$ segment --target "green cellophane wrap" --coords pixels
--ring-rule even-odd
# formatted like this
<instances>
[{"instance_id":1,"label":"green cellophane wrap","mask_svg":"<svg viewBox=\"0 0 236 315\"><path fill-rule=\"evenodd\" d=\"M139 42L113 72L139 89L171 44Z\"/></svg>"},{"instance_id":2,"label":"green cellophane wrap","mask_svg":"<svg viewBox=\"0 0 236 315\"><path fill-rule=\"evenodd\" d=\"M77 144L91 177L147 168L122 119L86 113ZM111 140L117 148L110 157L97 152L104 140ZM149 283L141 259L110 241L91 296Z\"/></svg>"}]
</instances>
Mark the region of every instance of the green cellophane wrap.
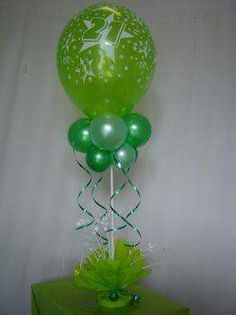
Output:
<instances>
[{"instance_id":1,"label":"green cellophane wrap","mask_svg":"<svg viewBox=\"0 0 236 315\"><path fill-rule=\"evenodd\" d=\"M125 306L132 301L133 297L132 292L129 291L131 285L142 279L150 273L150 269L146 268L146 263L141 250L137 248L128 246L127 241L119 239L115 243L115 248L114 259L109 257L109 252L101 248L99 248L87 257L85 262L81 265L76 266L74 273L75 282L78 287L95 291L98 295L98 304L105 307L114 308Z\"/></svg>"}]
</instances>

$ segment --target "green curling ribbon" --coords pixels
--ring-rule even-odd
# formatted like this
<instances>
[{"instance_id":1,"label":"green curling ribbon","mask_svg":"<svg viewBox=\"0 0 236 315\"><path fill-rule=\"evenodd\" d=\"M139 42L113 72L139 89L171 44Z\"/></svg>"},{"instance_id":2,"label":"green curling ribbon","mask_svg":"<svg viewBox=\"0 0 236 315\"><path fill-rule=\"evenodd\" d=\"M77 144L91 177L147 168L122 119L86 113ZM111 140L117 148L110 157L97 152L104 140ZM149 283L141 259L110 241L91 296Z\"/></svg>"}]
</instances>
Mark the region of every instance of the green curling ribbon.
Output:
<instances>
[{"instance_id":1,"label":"green curling ribbon","mask_svg":"<svg viewBox=\"0 0 236 315\"><path fill-rule=\"evenodd\" d=\"M77 203L79 207L83 213L90 217L90 219L87 223L83 224L82 224L76 228L76 230L80 230L80 229L88 227L94 223L94 216L80 203L80 199L81 199L83 195L87 190L90 186L93 181L93 178L91 174L87 168L77 159L75 150L73 148L73 152L75 157L76 162L81 169L85 171L90 178L88 182L84 185L80 191L77 196Z\"/></svg>"},{"instance_id":2,"label":"green curling ribbon","mask_svg":"<svg viewBox=\"0 0 236 315\"><path fill-rule=\"evenodd\" d=\"M125 169L119 166L118 167L122 170L123 176L124 174L126 181L125 179L124 187L123 186L122 184L122 188L125 188L125 187L127 183L128 182L131 187L136 193L137 194L139 199L137 203L129 212L126 216L125 218L127 219L129 217L138 209L141 203L141 194L137 187L133 184L128 175L129 172L131 168L131 166L126 172Z\"/></svg>"},{"instance_id":3,"label":"green curling ribbon","mask_svg":"<svg viewBox=\"0 0 236 315\"><path fill-rule=\"evenodd\" d=\"M96 190L99 185L103 180L104 178L103 173L98 179L96 182L94 182L91 193L92 197L93 200L96 205L104 211L100 217L99 220L99 222L106 216L108 212L107 208L103 205L96 199L94 195ZM107 245L108 243L108 239L109 238L105 237L96 231L97 236L103 240L103 245Z\"/></svg>"},{"instance_id":4,"label":"green curling ribbon","mask_svg":"<svg viewBox=\"0 0 236 315\"><path fill-rule=\"evenodd\" d=\"M111 201L117 196L124 191L127 184L126 179L114 192L110 199L109 209L110 208L114 213L112 206L111 205ZM127 226L127 224L125 224L123 225L115 228L109 229L108 228L107 232L116 232L121 230Z\"/></svg>"},{"instance_id":5,"label":"green curling ribbon","mask_svg":"<svg viewBox=\"0 0 236 315\"><path fill-rule=\"evenodd\" d=\"M108 232L115 232L119 231L128 226L132 228L136 233L137 234L139 239L136 243L132 244L124 244L129 247L134 247L138 246L141 242L142 241L142 237L141 233L137 227L131 223L130 223L128 219L138 208L141 202L141 195L139 191L135 185L132 182L128 175L130 168L126 171L119 163L114 157L115 161L125 178L126 179L124 183L117 189L114 192L110 198L110 202L109 206L111 210L114 213L125 223L124 225L114 228L108 229L107 233ZM138 199L139 199L137 203L129 212L125 217L116 210L112 205L112 200L117 196L124 190L127 183L128 182L131 187L134 191L138 197Z\"/></svg>"},{"instance_id":6,"label":"green curling ribbon","mask_svg":"<svg viewBox=\"0 0 236 315\"><path fill-rule=\"evenodd\" d=\"M137 203L130 211L126 216L126 219L130 217L139 207L141 203L141 194L137 187L133 184L128 175L129 169L126 173L124 169L122 169L122 171L126 179L131 187L136 193L137 194L139 199Z\"/></svg>"}]
</instances>

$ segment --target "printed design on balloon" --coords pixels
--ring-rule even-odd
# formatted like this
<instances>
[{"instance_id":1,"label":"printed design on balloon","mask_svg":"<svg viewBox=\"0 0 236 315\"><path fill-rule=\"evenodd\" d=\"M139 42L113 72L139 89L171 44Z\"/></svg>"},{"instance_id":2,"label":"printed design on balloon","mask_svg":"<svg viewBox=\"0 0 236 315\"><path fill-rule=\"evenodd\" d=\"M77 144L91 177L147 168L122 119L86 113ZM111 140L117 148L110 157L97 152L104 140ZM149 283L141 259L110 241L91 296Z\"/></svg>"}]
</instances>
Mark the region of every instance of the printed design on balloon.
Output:
<instances>
[{"instance_id":1,"label":"printed design on balloon","mask_svg":"<svg viewBox=\"0 0 236 315\"><path fill-rule=\"evenodd\" d=\"M92 68L92 60L86 59L84 59L80 58L80 64L82 68L82 73L81 77L84 83L88 79L90 81L93 79L91 78L96 76L95 75ZM74 70L80 74L80 69L79 69Z\"/></svg>"},{"instance_id":2,"label":"printed design on balloon","mask_svg":"<svg viewBox=\"0 0 236 315\"><path fill-rule=\"evenodd\" d=\"M73 59L69 56L65 56L62 61L64 65L66 65L70 63L74 63Z\"/></svg>"},{"instance_id":3,"label":"printed design on balloon","mask_svg":"<svg viewBox=\"0 0 236 315\"><path fill-rule=\"evenodd\" d=\"M87 29L83 33L82 37L83 45L80 50L80 53L92 47L99 45L100 49L104 51L110 59L114 62L115 60L115 48L119 46L121 40L132 37L134 36L126 31L125 30L126 24L119 21L114 21L114 14L106 16L106 19L99 17L94 17L90 20L85 20L83 21Z\"/></svg>"},{"instance_id":4,"label":"printed design on balloon","mask_svg":"<svg viewBox=\"0 0 236 315\"><path fill-rule=\"evenodd\" d=\"M64 37L64 41L62 47L62 49L67 51L68 52L72 43L76 41L76 40L72 35L72 33L69 33L67 37Z\"/></svg>"}]
</instances>

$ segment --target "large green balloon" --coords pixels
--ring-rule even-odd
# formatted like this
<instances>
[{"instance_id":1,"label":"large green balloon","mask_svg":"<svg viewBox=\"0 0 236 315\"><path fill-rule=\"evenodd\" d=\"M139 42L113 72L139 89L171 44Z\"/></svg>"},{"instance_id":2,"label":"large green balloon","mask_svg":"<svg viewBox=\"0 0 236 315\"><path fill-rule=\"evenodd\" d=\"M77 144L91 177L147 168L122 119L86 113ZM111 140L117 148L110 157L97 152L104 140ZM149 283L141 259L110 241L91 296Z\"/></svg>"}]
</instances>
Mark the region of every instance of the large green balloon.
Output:
<instances>
[{"instance_id":1,"label":"large green balloon","mask_svg":"<svg viewBox=\"0 0 236 315\"><path fill-rule=\"evenodd\" d=\"M82 119L75 121L70 127L68 131L68 138L69 142L74 150L82 152L87 152L88 149L92 144L89 131L90 121L89 119Z\"/></svg>"},{"instance_id":2,"label":"large green balloon","mask_svg":"<svg viewBox=\"0 0 236 315\"><path fill-rule=\"evenodd\" d=\"M151 135L152 130L151 125L147 118L140 114L136 113L130 113L125 116L124 119L126 121L128 128L128 133L127 142L131 144L132 146L137 147L145 144L149 139Z\"/></svg>"},{"instance_id":3,"label":"large green balloon","mask_svg":"<svg viewBox=\"0 0 236 315\"><path fill-rule=\"evenodd\" d=\"M91 6L80 12L68 23L63 31L59 40L57 52L57 65L60 79L65 90L77 107L84 111L88 116L93 118L98 115L107 112L113 112L120 115L124 115L131 111L133 107L145 93L153 76L155 65L155 46L149 30L141 18L131 11L124 7L113 4L105 3L101 3L96 5Z\"/></svg>"},{"instance_id":4,"label":"large green balloon","mask_svg":"<svg viewBox=\"0 0 236 315\"><path fill-rule=\"evenodd\" d=\"M118 167L127 168L131 167L134 162L136 161L137 157L137 150L128 143L126 143L123 145L114 152L113 157L114 160Z\"/></svg>"},{"instance_id":5,"label":"large green balloon","mask_svg":"<svg viewBox=\"0 0 236 315\"><path fill-rule=\"evenodd\" d=\"M86 157L86 161L89 167L93 170L97 172L102 172L104 171L110 166L111 162L111 155L109 151L104 151L94 146L91 146L87 152Z\"/></svg>"},{"instance_id":6,"label":"large green balloon","mask_svg":"<svg viewBox=\"0 0 236 315\"><path fill-rule=\"evenodd\" d=\"M117 115L112 113L109 113L98 116L91 122L90 129L90 133L93 144L103 150L114 150L123 144L126 138L128 131L127 127L123 119Z\"/></svg>"}]
</instances>

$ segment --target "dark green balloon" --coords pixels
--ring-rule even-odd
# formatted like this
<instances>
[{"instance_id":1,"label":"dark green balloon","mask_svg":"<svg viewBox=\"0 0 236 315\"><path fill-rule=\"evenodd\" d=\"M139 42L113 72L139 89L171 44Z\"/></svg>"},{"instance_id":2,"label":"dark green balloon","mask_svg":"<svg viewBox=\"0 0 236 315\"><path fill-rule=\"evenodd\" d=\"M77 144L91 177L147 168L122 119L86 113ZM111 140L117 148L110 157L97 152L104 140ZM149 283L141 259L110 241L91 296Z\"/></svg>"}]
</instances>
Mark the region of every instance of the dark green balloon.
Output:
<instances>
[{"instance_id":1,"label":"dark green balloon","mask_svg":"<svg viewBox=\"0 0 236 315\"><path fill-rule=\"evenodd\" d=\"M130 113L123 117L127 124L128 128L128 136L126 140L129 143L133 146L136 147L144 145L149 139L151 135L152 130L151 125L148 119L142 115L137 113Z\"/></svg>"},{"instance_id":2,"label":"dark green balloon","mask_svg":"<svg viewBox=\"0 0 236 315\"><path fill-rule=\"evenodd\" d=\"M111 155L109 151L105 151L100 149L95 146L91 146L88 150L86 156L86 160L89 167L94 171L98 172L102 172L104 171L110 166L111 162Z\"/></svg>"},{"instance_id":3,"label":"dark green balloon","mask_svg":"<svg viewBox=\"0 0 236 315\"><path fill-rule=\"evenodd\" d=\"M111 301L117 301L119 297L119 294L117 292L113 291L111 293L110 291L109 298Z\"/></svg>"},{"instance_id":4,"label":"dark green balloon","mask_svg":"<svg viewBox=\"0 0 236 315\"><path fill-rule=\"evenodd\" d=\"M131 167L134 162L136 161L137 157L137 151L133 146L128 143L125 143L119 148L115 151L113 155L113 159L118 166L119 167L121 167L125 169Z\"/></svg>"},{"instance_id":5,"label":"dark green balloon","mask_svg":"<svg viewBox=\"0 0 236 315\"><path fill-rule=\"evenodd\" d=\"M74 150L85 153L92 144L92 142L90 138L89 125L90 127L90 120L86 118L84 119L80 119L74 122L70 127L68 131L68 139L70 144Z\"/></svg>"}]
</instances>

